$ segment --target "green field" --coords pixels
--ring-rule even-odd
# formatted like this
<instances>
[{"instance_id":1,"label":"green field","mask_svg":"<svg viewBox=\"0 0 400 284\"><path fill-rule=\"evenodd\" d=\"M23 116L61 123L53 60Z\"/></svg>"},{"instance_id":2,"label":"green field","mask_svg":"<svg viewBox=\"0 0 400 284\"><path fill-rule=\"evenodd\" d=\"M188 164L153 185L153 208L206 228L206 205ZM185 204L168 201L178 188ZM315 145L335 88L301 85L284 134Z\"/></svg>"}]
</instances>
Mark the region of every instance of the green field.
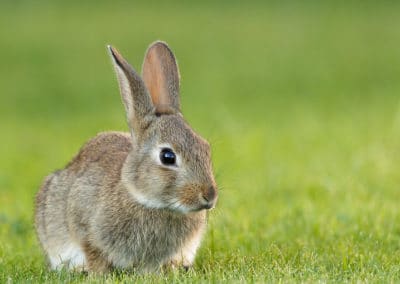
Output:
<instances>
[{"instance_id":1,"label":"green field","mask_svg":"<svg viewBox=\"0 0 400 284\"><path fill-rule=\"evenodd\" d=\"M148 282L293 282L354 282L400 282L400 4L393 1L339 1L333 2L295 1L243 4L227 1L217 4L211 1L196 4L162 3L134 4L130 2L94 1L17 1L5 0L0 6L0 283L8 282L126 282L142 280ZM105 46L111 42L139 71L147 44L158 39L167 41L177 56L182 76L181 100L183 112L192 127L212 142L215 173L221 190L217 208L210 213L209 228L192 271L180 271L156 275L137 275L122 272L101 276L50 272L47 268L33 228L34 196L44 176L64 166L86 140L104 130L126 130L125 117L116 81Z\"/></svg>"}]
</instances>

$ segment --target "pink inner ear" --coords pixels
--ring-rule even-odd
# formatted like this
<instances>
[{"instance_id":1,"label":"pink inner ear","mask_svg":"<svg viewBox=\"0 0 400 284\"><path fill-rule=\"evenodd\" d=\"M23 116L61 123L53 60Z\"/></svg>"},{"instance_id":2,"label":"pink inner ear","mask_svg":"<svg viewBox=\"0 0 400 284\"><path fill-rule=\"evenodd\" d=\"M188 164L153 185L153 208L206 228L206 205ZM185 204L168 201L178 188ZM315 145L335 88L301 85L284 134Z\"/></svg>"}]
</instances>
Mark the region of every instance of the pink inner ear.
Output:
<instances>
[{"instance_id":1,"label":"pink inner ear","mask_svg":"<svg viewBox=\"0 0 400 284\"><path fill-rule=\"evenodd\" d=\"M148 90L158 113L170 113L179 110L179 73L175 59L172 53L164 43L157 42L150 47L147 53L144 61L142 75L145 85Z\"/></svg>"},{"instance_id":2,"label":"pink inner ear","mask_svg":"<svg viewBox=\"0 0 400 284\"><path fill-rule=\"evenodd\" d=\"M169 97L167 79L168 74L164 74L169 71L164 69L162 60L160 60L160 56L152 48L147 54L143 68L143 79L147 89L150 93L153 103L157 110L161 113L164 108L169 108L170 104Z\"/></svg>"}]
</instances>

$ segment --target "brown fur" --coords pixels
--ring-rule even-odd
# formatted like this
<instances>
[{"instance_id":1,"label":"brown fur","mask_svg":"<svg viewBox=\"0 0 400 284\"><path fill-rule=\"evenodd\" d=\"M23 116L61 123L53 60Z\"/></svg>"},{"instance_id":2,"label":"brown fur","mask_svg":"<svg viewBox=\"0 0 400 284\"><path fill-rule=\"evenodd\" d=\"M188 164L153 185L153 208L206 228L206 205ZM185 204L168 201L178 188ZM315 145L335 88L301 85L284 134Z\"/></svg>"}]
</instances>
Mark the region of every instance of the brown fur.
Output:
<instances>
[{"instance_id":1,"label":"brown fur","mask_svg":"<svg viewBox=\"0 0 400 284\"><path fill-rule=\"evenodd\" d=\"M112 269L112 265L102 253L103 252L99 249L94 247L93 246L89 241L86 241L82 242L82 247L87 259L87 268L89 271L98 272L106 272Z\"/></svg>"},{"instance_id":2,"label":"brown fur","mask_svg":"<svg viewBox=\"0 0 400 284\"><path fill-rule=\"evenodd\" d=\"M95 272L107 271L113 268L135 268L139 271L154 271L165 265L182 265L186 267L191 265L206 225L206 209L213 207L217 199L217 190L212 171L209 144L195 133L183 119L180 113L178 96L179 80L177 65L170 49L163 43L157 42L150 47L143 66L161 64L156 69L164 72L155 71L145 76L160 76L147 82L161 80L162 84L152 85L146 88L143 81L115 49L109 48L117 72L122 97L124 102L131 134L118 132L101 133L87 143L65 168L48 176L37 195L35 222L39 240L53 268L83 269ZM167 145L176 153L179 163L172 166L161 164L158 155L161 147ZM171 112L161 114L157 108L158 101L163 95L167 98L163 102ZM154 99L146 89L158 92L160 87L164 89ZM153 56L158 58L156 62L146 62Z\"/></svg>"}]
</instances>

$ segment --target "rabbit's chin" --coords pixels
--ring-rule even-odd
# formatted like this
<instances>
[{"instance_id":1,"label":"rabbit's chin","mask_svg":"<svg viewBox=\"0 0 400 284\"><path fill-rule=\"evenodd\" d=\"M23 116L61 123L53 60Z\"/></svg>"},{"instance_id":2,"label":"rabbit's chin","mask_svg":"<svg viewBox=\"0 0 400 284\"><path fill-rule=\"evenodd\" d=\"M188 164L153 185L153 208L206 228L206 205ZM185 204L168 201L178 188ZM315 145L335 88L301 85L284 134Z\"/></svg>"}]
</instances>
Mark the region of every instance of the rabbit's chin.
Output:
<instances>
[{"instance_id":1,"label":"rabbit's chin","mask_svg":"<svg viewBox=\"0 0 400 284\"><path fill-rule=\"evenodd\" d=\"M177 212L184 214L192 213L193 212L198 212L207 209L211 209L210 207L202 205L192 206L188 206L183 204L175 203L177 204L167 206L168 209L172 211Z\"/></svg>"}]
</instances>

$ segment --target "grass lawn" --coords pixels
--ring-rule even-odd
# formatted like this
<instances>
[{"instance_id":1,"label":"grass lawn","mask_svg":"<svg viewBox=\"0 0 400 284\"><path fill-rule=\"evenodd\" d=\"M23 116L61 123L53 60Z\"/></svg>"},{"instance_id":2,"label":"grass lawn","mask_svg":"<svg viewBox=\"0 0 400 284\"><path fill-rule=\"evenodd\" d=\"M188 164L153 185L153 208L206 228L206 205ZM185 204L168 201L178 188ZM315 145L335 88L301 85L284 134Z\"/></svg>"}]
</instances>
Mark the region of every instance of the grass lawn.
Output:
<instances>
[{"instance_id":1,"label":"grass lawn","mask_svg":"<svg viewBox=\"0 0 400 284\"><path fill-rule=\"evenodd\" d=\"M134 4L130 2L82 1L6 1L0 3L0 282L126 282L134 281L159 282L288 282L345 281L400 282L400 5L393 1L299 2L295 1L244 4L227 1L216 4L212 0L196 4L162 3ZM47 268L33 228L33 210L34 196L44 176L56 169L64 166L86 140L103 130L126 130L124 111L118 92L117 84L105 47L112 42L139 71L146 46L156 39L166 40L177 55L182 77L181 101L184 115L192 127L212 142L214 167L221 191L218 206L210 214L208 231L197 257L194 269L187 273L180 271L157 275L138 275L119 273L102 276L50 272Z\"/></svg>"}]
</instances>

